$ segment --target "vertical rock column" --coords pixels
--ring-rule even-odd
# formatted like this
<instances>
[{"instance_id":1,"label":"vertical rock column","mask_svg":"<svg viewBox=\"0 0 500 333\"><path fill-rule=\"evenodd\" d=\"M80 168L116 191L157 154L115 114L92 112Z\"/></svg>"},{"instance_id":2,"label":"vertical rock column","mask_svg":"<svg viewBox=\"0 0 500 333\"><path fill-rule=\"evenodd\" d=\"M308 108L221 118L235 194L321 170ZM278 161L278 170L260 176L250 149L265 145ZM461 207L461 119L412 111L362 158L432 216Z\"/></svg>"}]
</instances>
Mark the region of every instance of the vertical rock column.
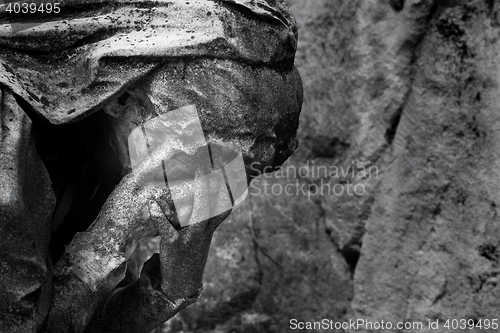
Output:
<instances>
[{"instance_id":1,"label":"vertical rock column","mask_svg":"<svg viewBox=\"0 0 500 333\"><path fill-rule=\"evenodd\" d=\"M412 78L412 84L390 152L385 158L388 166L366 227L361 256L355 274L355 298L353 302L354 313L359 318L380 322L423 322L423 329L412 328L404 332L429 332L428 320L439 320L441 332L447 319L469 319L480 320L498 318L500 306L498 284L500 251L498 206L500 202L500 147L499 143L500 113L498 37L500 24L498 18L499 4L493 1L456 2L440 1L436 7L424 38L416 55ZM394 332L394 328L380 331ZM453 332L471 331L458 329Z\"/></svg>"}]
</instances>

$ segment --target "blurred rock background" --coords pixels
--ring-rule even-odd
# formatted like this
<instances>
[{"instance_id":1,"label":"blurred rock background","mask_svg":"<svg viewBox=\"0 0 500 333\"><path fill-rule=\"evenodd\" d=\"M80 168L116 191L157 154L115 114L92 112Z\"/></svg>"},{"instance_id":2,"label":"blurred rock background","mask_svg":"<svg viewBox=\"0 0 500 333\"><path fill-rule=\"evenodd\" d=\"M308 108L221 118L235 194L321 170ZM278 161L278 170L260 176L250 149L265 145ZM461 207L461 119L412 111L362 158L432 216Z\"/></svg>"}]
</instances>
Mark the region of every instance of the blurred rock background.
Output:
<instances>
[{"instance_id":1,"label":"blurred rock background","mask_svg":"<svg viewBox=\"0 0 500 333\"><path fill-rule=\"evenodd\" d=\"M498 135L500 126L499 93L499 3L488 0L287 0L298 21L299 43L296 62L304 84L304 102L299 133L300 147L279 173L254 180L248 197L219 228L214 238L205 273L205 294L199 302L180 313L156 332L225 333L290 332L289 320L318 321L325 318L337 321L360 318L376 321L402 322L439 320L443 332L446 319L492 320L500 313L499 266L499 224L498 211L500 187ZM416 329L404 332L426 332Z\"/></svg>"}]
</instances>

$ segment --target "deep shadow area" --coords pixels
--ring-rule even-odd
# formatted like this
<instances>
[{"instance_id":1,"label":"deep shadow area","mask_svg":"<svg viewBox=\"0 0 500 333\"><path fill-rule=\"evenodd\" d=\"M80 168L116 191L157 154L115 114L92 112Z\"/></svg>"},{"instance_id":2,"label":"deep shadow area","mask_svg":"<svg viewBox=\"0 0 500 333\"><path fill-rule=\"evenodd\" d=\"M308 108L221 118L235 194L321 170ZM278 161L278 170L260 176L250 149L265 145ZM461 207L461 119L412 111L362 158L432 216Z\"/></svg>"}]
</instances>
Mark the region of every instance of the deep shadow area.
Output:
<instances>
[{"instance_id":1,"label":"deep shadow area","mask_svg":"<svg viewBox=\"0 0 500 333\"><path fill-rule=\"evenodd\" d=\"M33 126L32 130L37 150L49 173L57 202L52 221L52 230L50 248L52 261L57 262L64 252L65 246L69 244L76 233L85 231L96 218L102 206L112 189L102 185L102 177L92 159L92 155L84 146L79 129L79 124L57 125L57 126L35 118L31 115ZM102 112L98 112L88 118L98 118Z\"/></svg>"}]
</instances>

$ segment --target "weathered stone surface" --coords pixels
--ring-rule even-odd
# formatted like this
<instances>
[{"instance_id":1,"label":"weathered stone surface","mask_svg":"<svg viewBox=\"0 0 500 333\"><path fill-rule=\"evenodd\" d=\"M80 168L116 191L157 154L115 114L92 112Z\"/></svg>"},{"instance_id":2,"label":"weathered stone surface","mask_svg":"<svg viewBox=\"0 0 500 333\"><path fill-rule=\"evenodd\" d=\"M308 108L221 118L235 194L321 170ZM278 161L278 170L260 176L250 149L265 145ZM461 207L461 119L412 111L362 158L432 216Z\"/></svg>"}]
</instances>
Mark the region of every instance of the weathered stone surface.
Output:
<instances>
[{"instance_id":1,"label":"weathered stone surface","mask_svg":"<svg viewBox=\"0 0 500 333\"><path fill-rule=\"evenodd\" d=\"M0 86L0 331L16 333L33 332L40 328L48 312L51 292L51 267L49 255L50 221L55 202L48 173L36 151L32 131L32 122L20 107L11 91Z\"/></svg>"},{"instance_id":2,"label":"weathered stone surface","mask_svg":"<svg viewBox=\"0 0 500 333\"><path fill-rule=\"evenodd\" d=\"M353 288L351 267L343 256L350 257L349 245L358 241L363 232L361 223L354 217L364 214L367 208L347 196L323 196L309 192L309 185L324 182L333 185L341 183L345 177L325 177L317 174L320 166L344 166L344 171L353 164L345 158L350 150L351 134L356 128L357 121L349 104L352 99L352 71L356 64L349 49L355 37L357 2L307 1L288 1L298 22L300 37L295 63L304 80L304 102L299 131L299 148L285 165L291 169L271 179L259 178L251 184L251 198L234 212L219 228L215 235L208 261L204 279L207 290L199 301L166 323L164 331L205 332L289 332L289 320L293 318L300 320L316 320L320 318L342 319L349 311ZM336 209L338 228L334 231L330 207L335 203L343 208L343 215ZM276 192L288 185L289 194L272 195L272 184ZM305 177L294 175L293 169L298 170L302 165ZM363 203L370 200L369 195L356 199ZM357 253L355 248L351 259L355 264ZM345 220L355 226L345 225ZM341 185L346 192L347 186Z\"/></svg>"},{"instance_id":3,"label":"weathered stone surface","mask_svg":"<svg viewBox=\"0 0 500 333\"><path fill-rule=\"evenodd\" d=\"M307 167L306 176L267 179L268 184L307 186L306 194L291 195L255 194L220 227L214 239L204 279L207 290L198 304L193 305L167 323L164 329L176 332L289 332L288 319L304 320L361 318L377 322L440 320L441 325L449 318L479 319L494 318L498 313L498 246L496 146L498 92L497 71L498 4L492 1L370 0L356 1L288 0L298 22L300 33L296 63L304 83L304 111L300 120L299 139L302 145L287 163L288 167ZM342 195L313 195L314 186L325 185L344 190ZM333 166L343 174L321 176L318 171ZM362 185L363 194L348 195L357 189ZM255 188L273 188L256 181ZM363 170L373 170L363 177L357 173ZM240 5L250 5L252 1L240 1ZM361 259L356 261L361 247Z\"/></svg>"},{"instance_id":4,"label":"weathered stone surface","mask_svg":"<svg viewBox=\"0 0 500 333\"><path fill-rule=\"evenodd\" d=\"M416 321L439 320L441 332L447 319L472 319L476 321L497 317L500 309L498 282L498 229L499 221L497 216L499 176L498 170L498 74L498 3L478 1L451 7L437 7L416 57L412 87L399 124L388 161L388 167L369 221L355 278L355 299L353 305L356 316L377 321ZM411 329L406 332L431 332L427 325L424 330ZM453 329L457 332L466 332L470 329Z\"/></svg>"},{"instance_id":5,"label":"weathered stone surface","mask_svg":"<svg viewBox=\"0 0 500 333\"><path fill-rule=\"evenodd\" d=\"M301 146L293 158L296 162L305 163L312 169L326 168L329 173L333 166L338 173L334 177L309 173L312 182L327 183L339 189L343 187L345 192L357 186L362 195L354 196L339 195L321 196L320 201L326 216L327 225L333 241L343 251L356 251L360 244L365 222L369 216L376 189L383 175L384 165L382 158L390 148L411 81L411 66L413 54L425 28L425 22L431 6L430 2L407 2L402 12L397 12L386 1L290 1L292 9L297 17L300 33L296 64L304 80L304 106L299 131Z\"/></svg>"},{"instance_id":6,"label":"weathered stone surface","mask_svg":"<svg viewBox=\"0 0 500 333\"><path fill-rule=\"evenodd\" d=\"M51 20L38 25L39 20L25 15L12 15L6 11L0 12L0 82L22 97L40 115L55 124L63 124L83 118L103 107L109 98L117 97L129 86L168 59L185 57L230 59L247 63L276 67L292 67L297 42L295 21L284 1L254 0L238 0L144 1L140 3L131 3L124 1L72 0L59 3L61 15L51 14ZM23 24L26 28L19 31ZM39 5L43 1L34 1Z\"/></svg>"},{"instance_id":7,"label":"weathered stone surface","mask_svg":"<svg viewBox=\"0 0 500 333\"><path fill-rule=\"evenodd\" d=\"M297 145L296 134L302 102L302 87L299 72L295 68L279 69L245 64L237 61L218 59L179 59L160 66L147 77L128 89L123 95L111 100L102 112L82 121L78 126L82 133L95 133L95 135L84 137L85 145L99 167L111 189L131 170L128 142L129 135L137 125L160 115L180 108L187 105L192 105L196 107L207 142L214 144L234 144L240 148L247 167L248 178L254 177L262 173L265 167L272 169L281 165L294 151ZM104 157L112 155L116 156L112 161Z\"/></svg>"},{"instance_id":8,"label":"weathered stone surface","mask_svg":"<svg viewBox=\"0 0 500 333\"><path fill-rule=\"evenodd\" d=\"M358 196L338 195L318 196L311 200L288 196L284 204L279 196L255 196L251 198L255 206L245 211L243 206L221 227L213 246L205 279L208 287L205 299L171 320L168 327L177 332L220 332L289 331L286 320L308 312L300 320L317 320L323 318L319 303L330 312L326 317L336 320L363 318L376 322L423 321L440 319L441 327L448 318L480 319L493 318L498 315L498 246L496 146L498 92L497 71L498 4L490 1L314 1L288 0L299 24L300 35L296 63L304 82L304 104L299 131L300 146L287 165L307 165L311 171L323 166L356 167L356 171L376 167L369 177L352 176L330 177L309 174L299 179L300 183L342 185L346 190L362 184L366 192ZM289 251L282 240L288 237L297 249L310 244L318 220L321 232L329 234L330 241L323 234L313 243L323 250ZM287 299L289 290L271 283L279 275L283 284L300 295L300 303L275 301ZM253 223L260 246L251 246L253 236L248 225L248 212L254 216ZM287 269L287 267L310 267L324 263L320 271ZM347 264L355 268L354 281L350 282ZM260 229L255 215L269 222ZM288 284L293 278L302 279L302 285ZM325 250L331 256L330 266L325 265ZM356 252L361 248L362 256L356 264ZM331 269L331 279L321 279ZM306 252L309 266L301 261ZM280 270L273 259L286 269ZM325 294L314 294L321 288ZM224 307L217 307L222 299ZM305 217L297 212L308 212ZM351 309L351 291L354 295ZM274 302L265 302L270 296Z\"/></svg>"},{"instance_id":9,"label":"weathered stone surface","mask_svg":"<svg viewBox=\"0 0 500 333\"><path fill-rule=\"evenodd\" d=\"M80 130L75 147L88 149L86 161L94 166L109 194L95 220L87 230L76 234L60 260L55 264L53 296L50 311L42 332L83 332L89 323L91 332L121 331L137 333L150 330L196 299L200 289L204 266L213 231L230 211L225 211L200 223L177 231L171 193L167 187L148 189L141 182L162 165L162 161L171 157L175 145L170 141L162 142L131 173L126 143L130 130L159 115L190 104L195 104L207 142L219 148L237 144L240 148L248 171L248 181L268 167L274 169L282 164L296 148L296 134L302 101L302 88L299 74L293 65L297 36L296 22L284 2L271 0L175 1L147 1L139 3L77 0L61 3L61 15L54 15L53 20L41 23L30 16L9 17L0 27L0 84L22 104L18 111L29 113L37 123L45 121L58 125L79 121L87 117L81 125L70 128ZM125 275L127 261L139 241L158 235L163 235L160 247L161 279L148 276L108 297ZM59 205L54 228L61 229L71 215L72 202ZM139 97L137 108L113 110L111 103L120 104L128 92ZM41 264L40 278L32 271L25 273L38 287L47 273ZM70 187L85 177L61 180L62 192L69 193ZM47 246L49 234L40 232L40 242ZM29 204L38 205L40 199L26 195ZM46 246L35 251L45 259ZM185 155L194 151L182 143ZM140 308L135 317L131 315L135 304ZM40 136L40 147L51 149L44 142ZM137 294L137 304L123 301L132 299ZM28 137L28 125L20 138ZM49 299L44 293L44 312ZM254 171L250 169L251 162L258 165ZM1 11L0 18L6 18L7 12ZM52 207L46 202L47 216ZM20 255L17 247L12 256ZM15 268L7 267L6 275ZM100 309L99 316L91 318Z\"/></svg>"},{"instance_id":10,"label":"weathered stone surface","mask_svg":"<svg viewBox=\"0 0 500 333\"><path fill-rule=\"evenodd\" d=\"M289 319L306 320L327 317L341 318L344 314L352 297L351 275L348 265L325 232L325 221L319 206L305 195L275 195L288 184L288 193L294 191L296 179L261 176L252 183L249 196L219 228L214 237L204 277L206 291L198 303L193 305L166 323L164 330L191 332L289 332Z\"/></svg>"},{"instance_id":11,"label":"weathered stone surface","mask_svg":"<svg viewBox=\"0 0 500 333\"><path fill-rule=\"evenodd\" d=\"M289 332L289 319L308 320L323 318L342 319L348 313L352 296L352 272L341 251L360 240L363 224L353 217L364 213L357 203L352 203L352 196L319 195L309 192L309 185L324 182L332 186L345 181L345 177L330 177L318 174L318 167L346 164L344 170L353 164L344 161L350 150L351 134L356 128L357 121L349 104L352 99L352 71L356 64L349 49L355 37L357 2L307 1L288 1L298 22L300 36L295 63L304 80L304 101L299 130L299 148L286 164L290 169L269 179L263 176L251 183L251 198L234 212L217 230L209 257L205 277L206 291L198 303L193 305L165 324L165 331L210 332L262 332ZM287 185L290 194L273 195L273 184L275 193ZM334 204L344 207L343 214L331 208ZM301 166L303 177L295 174ZM371 197L357 198L363 202ZM352 261L355 262L357 253L353 253ZM332 221L339 227L334 229ZM355 226L346 225L346 221ZM345 191L347 186L341 185Z\"/></svg>"},{"instance_id":12,"label":"weathered stone surface","mask_svg":"<svg viewBox=\"0 0 500 333\"><path fill-rule=\"evenodd\" d=\"M162 165L162 161L171 157L173 148L178 143L166 140L131 172L125 145L131 128L161 114L186 105L195 104L199 111L198 116L208 143L222 146L233 143L240 147L247 170L248 181L267 168L276 169L296 148L295 138L302 101L300 77L294 68L280 70L241 64L232 61L212 59L187 62L173 62L164 66L129 91L131 95L138 97L138 105L131 104L121 110L106 110L107 114L95 115L82 123L82 133L92 133L87 147L99 165L106 179L121 179L102 208L96 220L88 230L75 236L62 259L56 264L55 283L55 294L46 332L81 332L94 312L125 275L125 263L136 244L144 238L163 235L161 256L163 292L174 300L185 298L194 294L201 280L211 235L210 228L201 236L191 232L203 225L178 231L192 244L179 243L177 247L169 244L164 224L177 221L169 188L165 186L153 189L142 186L141 180ZM168 220L152 211L151 201L159 203ZM117 155L116 167L110 169L107 157ZM102 318L94 332L107 331ZM155 321L166 320L172 315L173 311L160 315ZM182 146L187 156L192 155L188 147ZM171 308L178 312L184 304ZM128 329L138 333L128 325Z\"/></svg>"}]
</instances>

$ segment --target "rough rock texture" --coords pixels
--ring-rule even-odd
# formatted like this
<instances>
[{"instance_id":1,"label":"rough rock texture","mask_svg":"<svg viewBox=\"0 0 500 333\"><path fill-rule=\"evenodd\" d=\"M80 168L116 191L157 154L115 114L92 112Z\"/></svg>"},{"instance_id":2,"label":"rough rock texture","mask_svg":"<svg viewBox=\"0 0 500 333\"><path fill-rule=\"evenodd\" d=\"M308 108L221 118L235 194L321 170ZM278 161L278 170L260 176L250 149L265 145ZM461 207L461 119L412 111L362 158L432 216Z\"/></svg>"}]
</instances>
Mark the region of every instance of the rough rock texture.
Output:
<instances>
[{"instance_id":1,"label":"rough rock texture","mask_svg":"<svg viewBox=\"0 0 500 333\"><path fill-rule=\"evenodd\" d=\"M218 229L211 248L204 279L206 291L200 300L166 323L164 330L178 332L289 332L289 321L292 317L302 321L322 318L343 319L349 311L352 297L352 270L357 258L362 224L352 216L362 215L371 198L367 195L355 198L347 193L349 185L339 169L339 176L325 175L320 166L344 165L344 171L351 172L353 163L347 160L351 140L349 135L356 127L357 121L349 108L352 86L352 75L347 75L355 64L348 48L355 36L347 27L355 28L356 1L288 1L297 20L300 34L295 64L303 78L304 101L299 130L299 148L279 173L270 178L264 176L254 181L250 188L250 198L229 217ZM338 194L343 189L343 194L321 196L309 185L338 184ZM335 210L338 215L330 214L332 202L343 207L343 211ZM354 227L343 224L348 220Z\"/></svg>"},{"instance_id":2,"label":"rough rock texture","mask_svg":"<svg viewBox=\"0 0 500 333\"><path fill-rule=\"evenodd\" d=\"M300 147L284 167L284 174L258 178L251 186L249 199L234 211L218 230L212 244L204 278L206 290L199 302L191 306L166 323L163 329L170 332L289 332L288 320L311 321L326 318L338 321L360 318L376 322L422 322L425 329L428 320L439 320L441 332L447 319L494 320L500 311L499 297L498 184L498 83L499 3L489 0L287 0L298 21L300 36L295 63L304 81L304 103L299 132ZM396 331L361 328L351 332ZM147 257L136 253L138 267ZM413 328L405 332L425 332L430 330ZM329 189L329 193L318 194L318 188ZM248 5L253 1L238 1Z\"/></svg>"},{"instance_id":3,"label":"rough rock texture","mask_svg":"<svg viewBox=\"0 0 500 333\"><path fill-rule=\"evenodd\" d=\"M299 184L308 184L310 199L305 195L255 195L222 225L212 247L205 277L207 291L200 304L194 305L170 321L166 326L176 332L290 332L286 320L365 319L375 322L422 322L425 329L410 329L405 332L428 332L428 320L439 321L442 332L447 319L471 319L475 321L496 318L500 310L498 299L499 252L497 207L498 179L497 137L499 4L494 1L371 0L355 1L288 0L299 26L299 41L296 63L304 83L304 102L299 131L300 147L286 165L294 167L307 166L310 172L298 177ZM346 191L342 195L314 195L314 185L341 185ZM276 175L274 179L261 179L255 187L264 188L266 182L285 185L297 181L293 176L282 178ZM345 175L318 175L319 167L343 167ZM363 195L347 195L347 190L355 188L363 185ZM362 327L351 332L396 331L392 330L372 330ZM353 281L349 269L354 269Z\"/></svg>"},{"instance_id":4,"label":"rough rock texture","mask_svg":"<svg viewBox=\"0 0 500 333\"><path fill-rule=\"evenodd\" d=\"M198 303L191 306L165 324L165 332L171 329L175 332L288 332L289 319L310 320L319 317L342 317L349 305L349 301L352 297L351 276L349 267L326 233L322 211L318 205L304 196L273 195L272 190L276 193L289 183L289 193L297 185L289 179L261 177L252 183L250 197L220 226L213 241L204 277L206 291Z\"/></svg>"},{"instance_id":5,"label":"rough rock texture","mask_svg":"<svg viewBox=\"0 0 500 333\"><path fill-rule=\"evenodd\" d=\"M415 321L439 320L442 329L447 319L497 319L500 307L498 283L499 265L499 221L497 212L499 187L498 158L499 86L498 75L499 63L497 51L499 30L498 3L489 1L476 1L452 7L438 6L428 23L427 32L416 54L412 87L402 113L387 164L387 169L371 216L368 222L360 261L356 270L354 310L358 316L374 320ZM406 332L423 332L414 328ZM454 332L465 332L471 330L459 329Z\"/></svg>"},{"instance_id":6,"label":"rough rock texture","mask_svg":"<svg viewBox=\"0 0 500 333\"><path fill-rule=\"evenodd\" d=\"M322 196L322 204L332 238L340 249L345 250L358 245L375 196L374 192L383 174L383 163L381 159L390 147L411 82L411 67L413 52L425 28L425 20L431 6L428 2L407 2L404 11L396 12L387 1L377 1L297 2L291 6L298 19L301 35L297 57L297 65L304 79L304 110L301 122L301 151L294 157L299 161L307 160L328 168L335 167L344 172L327 180L333 185L358 186L364 191L362 196ZM301 19L301 13L307 13L306 22Z\"/></svg>"}]
</instances>

